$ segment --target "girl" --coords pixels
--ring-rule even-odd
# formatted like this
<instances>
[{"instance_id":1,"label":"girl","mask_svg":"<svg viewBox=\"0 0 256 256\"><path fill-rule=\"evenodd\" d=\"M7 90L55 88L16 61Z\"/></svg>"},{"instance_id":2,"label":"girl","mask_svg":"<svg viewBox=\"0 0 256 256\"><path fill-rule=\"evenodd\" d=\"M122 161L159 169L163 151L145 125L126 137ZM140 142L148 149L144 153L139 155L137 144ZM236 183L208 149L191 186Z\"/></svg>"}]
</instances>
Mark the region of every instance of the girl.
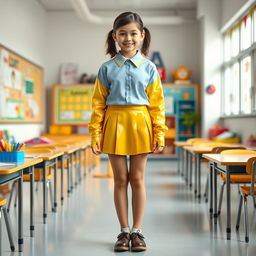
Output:
<instances>
[{"instance_id":1,"label":"girl","mask_svg":"<svg viewBox=\"0 0 256 256\"><path fill-rule=\"evenodd\" d=\"M89 128L92 140L91 145L93 153L97 155L102 152L108 154L113 169L114 177L114 199L116 211L121 229L120 233L114 247L115 251L128 251L131 242L131 251L142 251L146 250L146 245L141 230L143 216L146 196L144 181L144 173L148 153L157 152L162 152L164 145L164 134L167 129L165 125L164 100L161 83L156 67L152 62L144 57L148 54L150 42L150 32L144 25L139 15L131 12L126 12L119 15L114 21L113 28L108 34L106 45L107 47L106 53L111 55L112 59L106 62L100 67L95 84L95 89L92 101L93 111ZM129 182L132 190L132 203L133 223L131 231L128 222L128 203L127 190ZM116 48L116 43L120 48L119 53ZM129 172L127 160L129 154ZM142 43L141 50L139 48Z\"/></svg>"}]
</instances>

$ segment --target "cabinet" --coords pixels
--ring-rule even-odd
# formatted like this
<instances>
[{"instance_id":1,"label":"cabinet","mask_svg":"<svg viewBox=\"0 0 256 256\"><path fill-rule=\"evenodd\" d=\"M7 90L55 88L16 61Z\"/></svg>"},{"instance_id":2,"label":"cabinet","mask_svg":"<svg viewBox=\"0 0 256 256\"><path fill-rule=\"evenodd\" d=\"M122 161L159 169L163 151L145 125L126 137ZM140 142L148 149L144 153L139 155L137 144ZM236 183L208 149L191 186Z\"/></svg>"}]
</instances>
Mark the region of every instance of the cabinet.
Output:
<instances>
[{"instance_id":1,"label":"cabinet","mask_svg":"<svg viewBox=\"0 0 256 256\"><path fill-rule=\"evenodd\" d=\"M188 131L188 126L183 124L184 116L187 112L195 112L199 113L200 108L199 85L194 83L192 84L179 84L169 83L167 84L163 84L163 89L165 100L166 124L168 128L165 139L165 146L164 150L160 155L174 156L176 154L175 149L174 141L185 141L190 138L194 137L198 137L200 133L199 123L192 125Z\"/></svg>"}]
</instances>

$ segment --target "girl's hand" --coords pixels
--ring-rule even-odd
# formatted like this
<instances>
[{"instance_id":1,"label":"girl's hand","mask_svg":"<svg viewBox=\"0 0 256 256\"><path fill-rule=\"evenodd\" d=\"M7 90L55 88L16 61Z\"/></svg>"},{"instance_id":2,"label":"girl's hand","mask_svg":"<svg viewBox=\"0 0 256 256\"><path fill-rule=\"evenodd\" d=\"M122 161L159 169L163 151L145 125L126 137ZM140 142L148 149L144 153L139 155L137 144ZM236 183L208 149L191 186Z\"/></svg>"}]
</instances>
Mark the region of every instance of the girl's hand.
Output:
<instances>
[{"instance_id":1,"label":"girl's hand","mask_svg":"<svg viewBox=\"0 0 256 256\"><path fill-rule=\"evenodd\" d=\"M99 143L97 143L93 146L91 146L92 151L95 155L99 155L101 153L101 149Z\"/></svg>"},{"instance_id":2,"label":"girl's hand","mask_svg":"<svg viewBox=\"0 0 256 256\"><path fill-rule=\"evenodd\" d=\"M153 147L152 151L154 152L152 153L159 153L163 151L164 147L162 146L158 146L158 144L154 144Z\"/></svg>"}]
</instances>

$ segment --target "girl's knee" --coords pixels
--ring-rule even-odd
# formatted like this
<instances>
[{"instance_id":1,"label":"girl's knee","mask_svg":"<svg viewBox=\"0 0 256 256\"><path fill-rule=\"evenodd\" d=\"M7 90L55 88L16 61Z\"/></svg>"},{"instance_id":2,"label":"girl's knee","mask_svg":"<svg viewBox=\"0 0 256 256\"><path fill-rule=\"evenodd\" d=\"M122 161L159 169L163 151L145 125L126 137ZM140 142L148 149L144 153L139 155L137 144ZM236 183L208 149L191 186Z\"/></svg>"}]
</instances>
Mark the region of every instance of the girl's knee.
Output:
<instances>
[{"instance_id":1,"label":"girl's knee","mask_svg":"<svg viewBox=\"0 0 256 256\"><path fill-rule=\"evenodd\" d=\"M137 189L135 188L140 188L144 186L144 179L141 177L138 176L134 177L130 177L130 181L129 179L131 186L131 187Z\"/></svg>"},{"instance_id":2,"label":"girl's knee","mask_svg":"<svg viewBox=\"0 0 256 256\"><path fill-rule=\"evenodd\" d=\"M120 178L116 178L114 181L115 187L123 188L128 186L128 181L129 181L127 176L127 178L123 178L119 177Z\"/></svg>"}]
</instances>

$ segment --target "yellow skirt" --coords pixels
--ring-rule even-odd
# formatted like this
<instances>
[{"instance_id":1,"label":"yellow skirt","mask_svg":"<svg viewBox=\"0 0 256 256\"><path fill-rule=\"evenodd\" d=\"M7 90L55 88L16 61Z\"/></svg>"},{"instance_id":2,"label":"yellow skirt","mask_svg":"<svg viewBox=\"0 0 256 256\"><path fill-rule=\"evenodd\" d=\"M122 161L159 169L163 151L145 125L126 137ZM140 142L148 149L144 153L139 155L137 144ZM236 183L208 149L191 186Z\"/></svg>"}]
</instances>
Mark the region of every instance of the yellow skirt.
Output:
<instances>
[{"instance_id":1,"label":"yellow skirt","mask_svg":"<svg viewBox=\"0 0 256 256\"><path fill-rule=\"evenodd\" d=\"M152 130L152 125L150 116L147 107L144 105L139 106L139 105L112 105L107 108L105 115L103 126L103 134L102 138L101 145L102 152L107 154L126 155L135 155L139 154L152 152L153 135Z\"/></svg>"}]
</instances>

